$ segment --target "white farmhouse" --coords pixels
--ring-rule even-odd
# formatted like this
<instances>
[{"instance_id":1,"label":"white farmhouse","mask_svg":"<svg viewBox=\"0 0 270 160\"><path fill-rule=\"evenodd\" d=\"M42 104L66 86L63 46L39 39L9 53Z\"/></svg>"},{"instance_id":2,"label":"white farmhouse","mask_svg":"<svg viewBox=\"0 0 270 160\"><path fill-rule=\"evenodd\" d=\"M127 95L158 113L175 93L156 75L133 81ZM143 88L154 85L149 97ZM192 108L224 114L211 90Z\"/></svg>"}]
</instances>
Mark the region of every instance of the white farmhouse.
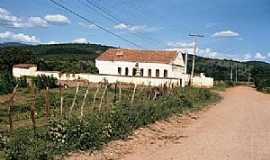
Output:
<instances>
[{"instance_id":1,"label":"white farmhouse","mask_svg":"<svg viewBox=\"0 0 270 160\"><path fill-rule=\"evenodd\" d=\"M38 76L42 75L51 76L59 80L63 81L86 80L93 83L97 83L106 81L110 83L114 83L119 82L123 83L140 85L159 86L163 85L176 86L181 86L183 87L187 85L190 77L190 75L186 73L186 66L184 62L183 57L181 52L173 51L148 51L142 50L120 49L109 49L98 57L96 60L96 66L99 70L99 74L81 73L77 74L61 73L57 71L37 71L36 65L30 64L19 64L13 66L13 73L14 77L18 78L24 76ZM197 76L192 78L191 85L198 87L213 87L213 78L205 77L202 73L201 76Z\"/></svg>"},{"instance_id":2,"label":"white farmhouse","mask_svg":"<svg viewBox=\"0 0 270 160\"><path fill-rule=\"evenodd\" d=\"M32 77L36 76L37 68L37 66L33 64L17 64L13 66L13 71L12 69L13 75L15 78L19 78L24 76L28 76Z\"/></svg>"},{"instance_id":3,"label":"white farmhouse","mask_svg":"<svg viewBox=\"0 0 270 160\"><path fill-rule=\"evenodd\" d=\"M178 53L175 51L146 51L142 50L120 49L109 49L101 55L96 59L96 65L99 71L99 74L108 75L132 76L146 77L159 78L181 78L185 71L185 65L183 59L182 53Z\"/></svg>"}]
</instances>

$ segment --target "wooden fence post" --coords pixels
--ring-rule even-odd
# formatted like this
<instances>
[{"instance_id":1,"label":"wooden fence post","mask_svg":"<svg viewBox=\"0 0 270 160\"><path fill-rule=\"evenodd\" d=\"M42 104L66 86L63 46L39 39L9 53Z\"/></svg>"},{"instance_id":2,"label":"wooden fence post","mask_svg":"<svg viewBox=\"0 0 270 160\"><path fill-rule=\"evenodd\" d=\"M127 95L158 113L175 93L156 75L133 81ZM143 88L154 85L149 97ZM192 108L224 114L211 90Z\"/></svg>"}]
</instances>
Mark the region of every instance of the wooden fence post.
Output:
<instances>
[{"instance_id":1,"label":"wooden fence post","mask_svg":"<svg viewBox=\"0 0 270 160\"><path fill-rule=\"evenodd\" d=\"M100 84L98 84L97 87L96 91L93 98L93 107L94 109L95 105L98 92L99 94Z\"/></svg>"},{"instance_id":2,"label":"wooden fence post","mask_svg":"<svg viewBox=\"0 0 270 160\"><path fill-rule=\"evenodd\" d=\"M84 95L83 101L81 107L81 121L83 118L83 112L85 103L89 90L89 84Z\"/></svg>"},{"instance_id":3,"label":"wooden fence post","mask_svg":"<svg viewBox=\"0 0 270 160\"><path fill-rule=\"evenodd\" d=\"M49 89L47 85L44 95L45 97L45 110L47 123L49 120L50 113L50 109L49 94Z\"/></svg>"},{"instance_id":4,"label":"wooden fence post","mask_svg":"<svg viewBox=\"0 0 270 160\"><path fill-rule=\"evenodd\" d=\"M122 96L121 98L122 94L121 84L119 83L118 87L119 85L119 101L120 103Z\"/></svg>"},{"instance_id":5,"label":"wooden fence post","mask_svg":"<svg viewBox=\"0 0 270 160\"><path fill-rule=\"evenodd\" d=\"M30 108L31 114L31 119L34 132L35 136L36 134L36 121L35 117L36 107L35 109L36 101L36 90L35 85L32 85L31 89L32 87L32 103Z\"/></svg>"},{"instance_id":6,"label":"wooden fence post","mask_svg":"<svg viewBox=\"0 0 270 160\"><path fill-rule=\"evenodd\" d=\"M133 90L132 98L131 99L131 103L133 104L136 91L137 85L136 83Z\"/></svg>"},{"instance_id":7,"label":"wooden fence post","mask_svg":"<svg viewBox=\"0 0 270 160\"><path fill-rule=\"evenodd\" d=\"M105 88L102 95L99 106L99 113L101 110L101 108L103 100L107 90L108 85L106 84Z\"/></svg>"},{"instance_id":8,"label":"wooden fence post","mask_svg":"<svg viewBox=\"0 0 270 160\"><path fill-rule=\"evenodd\" d=\"M12 113L12 108L14 104L14 100L16 93L17 87L18 89L18 83L14 88L11 96L9 102L8 108L9 122L9 127L10 125L9 129L10 128L9 132L11 133L13 129Z\"/></svg>"},{"instance_id":9,"label":"wooden fence post","mask_svg":"<svg viewBox=\"0 0 270 160\"><path fill-rule=\"evenodd\" d=\"M114 96L113 103L116 103L117 97L116 98L117 90L117 86L118 82L116 82L114 88Z\"/></svg>"},{"instance_id":10,"label":"wooden fence post","mask_svg":"<svg viewBox=\"0 0 270 160\"><path fill-rule=\"evenodd\" d=\"M72 104L70 108L69 116L71 116L73 110L77 97L77 96L79 89L79 83L77 83L77 85L75 93Z\"/></svg>"},{"instance_id":11,"label":"wooden fence post","mask_svg":"<svg viewBox=\"0 0 270 160\"><path fill-rule=\"evenodd\" d=\"M60 86L59 90L60 94L60 114L62 118L63 115L63 103L64 99L63 94L63 88L60 84L59 88Z\"/></svg>"}]
</instances>

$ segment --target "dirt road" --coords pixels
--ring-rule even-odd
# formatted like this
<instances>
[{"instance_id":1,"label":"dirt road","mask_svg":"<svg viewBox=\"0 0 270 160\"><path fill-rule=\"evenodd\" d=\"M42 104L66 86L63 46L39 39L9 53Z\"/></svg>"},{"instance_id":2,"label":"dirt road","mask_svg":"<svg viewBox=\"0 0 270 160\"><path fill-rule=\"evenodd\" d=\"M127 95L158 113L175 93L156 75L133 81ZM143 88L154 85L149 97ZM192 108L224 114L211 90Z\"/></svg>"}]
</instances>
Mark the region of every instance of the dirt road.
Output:
<instances>
[{"instance_id":1,"label":"dirt road","mask_svg":"<svg viewBox=\"0 0 270 160\"><path fill-rule=\"evenodd\" d=\"M177 117L172 118L169 122L160 122L153 125L148 128L144 128L139 130L126 141L115 141L108 145L102 152L98 152L89 156L86 153L82 154L74 154L69 158L74 159L94 159L98 160L103 159L145 160L270 160L270 95L263 94L255 91L253 88L243 87L236 87L227 90L223 95L224 99L216 105L211 107L206 111L190 116L186 116L181 118Z\"/></svg>"}]
</instances>

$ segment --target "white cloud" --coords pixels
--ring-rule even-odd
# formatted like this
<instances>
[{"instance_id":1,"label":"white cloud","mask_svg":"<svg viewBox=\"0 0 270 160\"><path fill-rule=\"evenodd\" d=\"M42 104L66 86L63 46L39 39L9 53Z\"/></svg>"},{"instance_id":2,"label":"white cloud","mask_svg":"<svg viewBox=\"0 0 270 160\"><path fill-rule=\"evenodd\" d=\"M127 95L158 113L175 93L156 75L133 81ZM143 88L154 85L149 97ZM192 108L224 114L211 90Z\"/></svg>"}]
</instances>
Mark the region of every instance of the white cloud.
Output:
<instances>
[{"instance_id":1,"label":"white cloud","mask_svg":"<svg viewBox=\"0 0 270 160\"><path fill-rule=\"evenodd\" d=\"M83 27L90 29L97 29L96 25L92 24L88 24L81 22L78 23L78 24Z\"/></svg>"},{"instance_id":2,"label":"white cloud","mask_svg":"<svg viewBox=\"0 0 270 160\"><path fill-rule=\"evenodd\" d=\"M66 16L58 14L54 14L56 15L47 15L43 18L48 22L54 24L69 24L70 22L70 21Z\"/></svg>"},{"instance_id":3,"label":"white cloud","mask_svg":"<svg viewBox=\"0 0 270 160\"><path fill-rule=\"evenodd\" d=\"M256 53L254 58L257 60L265 60L266 58L262 53L258 52Z\"/></svg>"},{"instance_id":4,"label":"white cloud","mask_svg":"<svg viewBox=\"0 0 270 160\"><path fill-rule=\"evenodd\" d=\"M253 57L249 54L245 54L243 58L245 62L246 61L253 59L251 58Z\"/></svg>"},{"instance_id":5,"label":"white cloud","mask_svg":"<svg viewBox=\"0 0 270 160\"><path fill-rule=\"evenodd\" d=\"M113 26L114 29L123 30L135 33L140 32L153 32L159 29L154 27L149 27L145 25L130 25L122 23L118 24Z\"/></svg>"},{"instance_id":6,"label":"white cloud","mask_svg":"<svg viewBox=\"0 0 270 160\"><path fill-rule=\"evenodd\" d=\"M21 28L40 27L48 27L49 23L52 24L66 24L70 23L70 20L66 17L63 15L58 14L54 15L46 15L44 18L36 16L24 17L20 17L12 15L9 11L3 8L0 8L0 25L8 27Z\"/></svg>"},{"instance_id":7,"label":"white cloud","mask_svg":"<svg viewBox=\"0 0 270 160\"><path fill-rule=\"evenodd\" d=\"M204 57L213 58L222 57L223 59L223 57L220 52L219 54L218 52L213 50L210 48L206 48L204 49L199 49L199 54L198 52L199 55Z\"/></svg>"},{"instance_id":8,"label":"white cloud","mask_svg":"<svg viewBox=\"0 0 270 160\"><path fill-rule=\"evenodd\" d=\"M89 43L87 39L85 38L78 38L76 39L75 39L71 42L74 43Z\"/></svg>"},{"instance_id":9,"label":"white cloud","mask_svg":"<svg viewBox=\"0 0 270 160\"><path fill-rule=\"evenodd\" d=\"M267 55L270 59L270 51Z\"/></svg>"},{"instance_id":10,"label":"white cloud","mask_svg":"<svg viewBox=\"0 0 270 160\"><path fill-rule=\"evenodd\" d=\"M11 15L11 13L5 9L1 8L0 9L0 24L9 27L19 28L30 27L46 27L48 26L47 21L40 17L36 17L20 18L16 16Z\"/></svg>"},{"instance_id":11,"label":"white cloud","mask_svg":"<svg viewBox=\"0 0 270 160\"><path fill-rule=\"evenodd\" d=\"M60 44L60 42L54 41L50 41L46 43L44 44Z\"/></svg>"},{"instance_id":12,"label":"white cloud","mask_svg":"<svg viewBox=\"0 0 270 160\"><path fill-rule=\"evenodd\" d=\"M181 42L169 42L166 44L170 47L185 48L193 48L194 47L194 43L193 42L189 43Z\"/></svg>"},{"instance_id":13,"label":"white cloud","mask_svg":"<svg viewBox=\"0 0 270 160\"><path fill-rule=\"evenodd\" d=\"M23 42L26 43L40 43L40 42L35 36L23 34L24 33L19 33L17 34L12 32L6 31L8 32L4 32L0 33L0 40L7 41Z\"/></svg>"},{"instance_id":14,"label":"white cloud","mask_svg":"<svg viewBox=\"0 0 270 160\"><path fill-rule=\"evenodd\" d=\"M228 31L223 31L217 32L212 35L212 37L227 38L234 37L238 37L241 35L239 33L231 31L232 30L226 30Z\"/></svg>"},{"instance_id":15,"label":"white cloud","mask_svg":"<svg viewBox=\"0 0 270 160\"><path fill-rule=\"evenodd\" d=\"M121 23L116 25L113 27L116 29L127 29L128 27L128 25Z\"/></svg>"},{"instance_id":16,"label":"white cloud","mask_svg":"<svg viewBox=\"0 0 270 160\"><path fill-rule=\"evenodd\" d=\"M30 17L28 20L29 24L33 26L31 27L38 26L43 27L47 27L48 25L47 21L43 19L40 17Z\"/></svg>"}]
</instances>

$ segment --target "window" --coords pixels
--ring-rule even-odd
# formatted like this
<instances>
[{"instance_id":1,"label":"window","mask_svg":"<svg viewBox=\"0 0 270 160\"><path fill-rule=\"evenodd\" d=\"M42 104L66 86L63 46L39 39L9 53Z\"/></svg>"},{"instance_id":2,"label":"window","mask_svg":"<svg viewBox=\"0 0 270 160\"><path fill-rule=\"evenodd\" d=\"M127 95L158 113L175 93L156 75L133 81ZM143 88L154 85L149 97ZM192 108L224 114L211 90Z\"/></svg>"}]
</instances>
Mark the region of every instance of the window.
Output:
<instances>
[{"instance_id":1,"label":"window","mask_svg":"<svg viewBox=\"0 0 270 160\"><path fill-rule=\"evenodd\" d=\"M151 77L152 75L151 69L148 69L148 77Z\"/></svg>"},{"instance_id":2,"label":"window","mask_svg":"<svg viewBox=\"0 0 270 160\"><path fill-rule=\"evenodd\" d=\"M167 78L168 76L168 71L166 70L164 70L164 77Z\"/></svg>"},{"instance_id":3,"label":"window","mask_svg":"<svg viewBox=\"0 0 270 160\"><path fill-rule=\"evenodd\" d=\"M137 69L135 67L134 69L133 67L132 76L136 76Z\"/></svg>"},{"instance_id":4,"label":"window","mask_svg":"<svg viewBox=\"0 0 270 160\"><path fill-rule=\"evenodd\" d=\"M156 69L156 77L160 77L160 73L159 69Z\"/></svg>"},{"instance_id":5,"label":"window","mask_svg":"<svg viewBox=\"0 0 270 160\"><path fill-rule=\"evenodd\" d=\"M142 69L140 69L140 76L143 77L144 75L144 70Z\"/></svg>"},{"instance_id":6,"label":"window","mask_svg":"<svg viewBox=\"0 0 270 160\"><path fill-rule=\"evenodd\" d=\"M118 74L121 75L122 73L121 74L122 70L121 67L118 67Z\"/></svg>"},{"instance_id":7,"label":"window","mask_svg":"<svg viewBox=\"0 0 270 160\"><path fill-rule=\"evenodd\" d=\"M128 68L126 66L125 71L125 75L128 76L129 72Z\"/></svg>"}]
</instances>

